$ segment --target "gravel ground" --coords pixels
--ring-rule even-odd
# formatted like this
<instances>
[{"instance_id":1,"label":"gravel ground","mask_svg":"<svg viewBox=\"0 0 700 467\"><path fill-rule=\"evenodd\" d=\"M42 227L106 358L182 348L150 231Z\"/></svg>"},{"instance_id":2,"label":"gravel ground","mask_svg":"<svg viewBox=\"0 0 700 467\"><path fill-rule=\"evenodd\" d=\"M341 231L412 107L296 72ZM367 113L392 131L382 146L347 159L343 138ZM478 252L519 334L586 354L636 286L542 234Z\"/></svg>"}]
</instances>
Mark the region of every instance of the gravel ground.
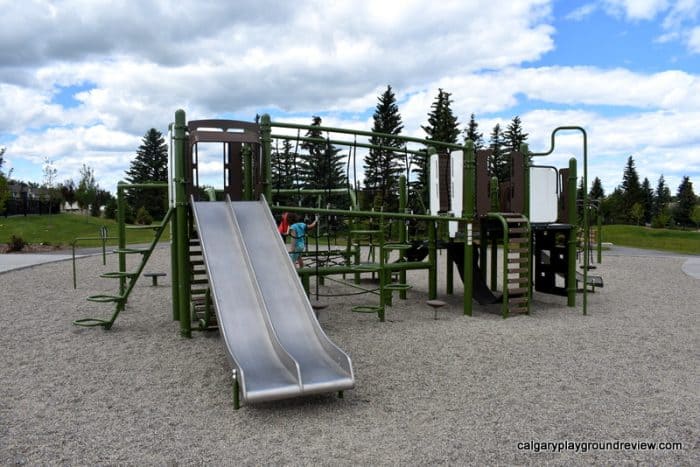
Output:
<instances>
[{"instance_id":1,"label":"gravel ground","mask_svg":"<svg viewBox=\"0 0 700 467\"><path fill-rule=\"evenodd\" d=\"M682 258L607 257L594 273L604 276L606 286L589 295L589 315L565 306L565 298L536 294L532 314L502 320L494 307L476 307L473 318L461 316L461 283L455 285L455 295L446 297L441 283L440 297L449 303L436 321L427 305L427 273L419 271L408 273L413 287L407 301L395 300L383 324L374 316L349 312L352 305L377 303L373 294L323 298L331 304L319 318L329 337L352 357L357 386L338 399L332 394L247 406L236 412L232 409L229 365L218 333L196 333L191 341L179 337L178 324L171 319L169 275L156 288L143 278L111 331L72 326L74 318L110 316L112 307L85 301L87 295L114 292L115 280L97 278L99 273L115 268L115 256L103 267L101 257L82 258L78 263L78 290L72 290L70 262L53 263L4 274L0 315L3 325L0 389L0 465L42 465L190 465L326 464L331 465L424 464L700 465L700 400L698 311L700 302L700 282L681 273ZM559 452L518 449L528 442L682 442L680 450L563 450ZM157 250L146 270L169 271L169 251ZM353 289L328 281L320 293L350 293Z\"/></svg>"}]
</instances>

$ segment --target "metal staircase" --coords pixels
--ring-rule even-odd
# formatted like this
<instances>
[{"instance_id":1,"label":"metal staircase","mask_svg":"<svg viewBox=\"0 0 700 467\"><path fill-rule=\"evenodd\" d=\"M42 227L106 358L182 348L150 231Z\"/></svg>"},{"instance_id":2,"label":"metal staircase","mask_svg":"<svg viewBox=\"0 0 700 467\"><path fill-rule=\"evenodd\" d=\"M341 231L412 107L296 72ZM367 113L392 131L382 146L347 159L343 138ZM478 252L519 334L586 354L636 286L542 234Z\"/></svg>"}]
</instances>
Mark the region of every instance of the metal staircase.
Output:
<instances>
[{"instance_id":1,"label":"metal staircase","mask_svg":"<svg viewBox=\"0 0 700 467\"><path fill-rule=\"evenodd\" d=\"M120 247L114 251L119 257L120 271L103 273L100 277L107 278L120 279L119 291L116 295L104 294L94 295L87 297L88 301L100 303L115 303L115 310L111 318L107 320L98 318L84 318L73 321L74 326L91 327L101 326L106 330L110 329L120 312L124 310L129 296L142 273L155 247L158 243L172 215L173 209L169 209L161 223L147 226L126 226L127 229L150 229L154 231L154 238L147 248L134 248L126 247L124 238L120 238ZM135 271L126 271L126 255L140 254L142 259Z\"/></svg>"}]
</instances>

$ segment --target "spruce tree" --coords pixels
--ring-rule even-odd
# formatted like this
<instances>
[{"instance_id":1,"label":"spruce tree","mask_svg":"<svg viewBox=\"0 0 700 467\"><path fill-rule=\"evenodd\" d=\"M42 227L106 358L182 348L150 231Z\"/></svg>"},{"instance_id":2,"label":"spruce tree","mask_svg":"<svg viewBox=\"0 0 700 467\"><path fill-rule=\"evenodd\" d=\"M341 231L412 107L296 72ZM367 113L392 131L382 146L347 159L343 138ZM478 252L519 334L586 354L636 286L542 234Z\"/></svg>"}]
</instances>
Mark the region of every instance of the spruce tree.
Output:
<instances>
[{"instance_id":1,"label":"spruce tree","mask_svg":"<svg viewBox=\"0 0 700 467\"><path fill-rule=\"evenodd\" d=\"M688 176L684 176L681 183L678 188L677 195L677 201L673 216L676 223L682 226L688 226L694 223L691 218L694 208L697 202L697 198L694 192L692 183Z\"/></svg>"},{"instance_id":2,"label":"spruce tree","mask_svg":"<svg viewBox=\"0 0 700 467\"><path fill-rule=\"evenodd\" d=\"M347 180L340 150L325 140L322 130L318 128L312 128L305 133L305 138L313 138L319 141L304 141L300 146L307 153L299 155L298 165L300 183L302 188L328 190L347 186ZM311 126L316 127L321 127L322 119L318 116L313 116ZM337 204L339 197L332 196L325 201ZM306 205L312 205L311 201L306 199Z\"/></svg>"},{"instance_id":3,"label":"spruce tree","mask_svg":"<svg viewBox=\"0 0 700 467\"><path fill-rule=\"evenodd\" d=\"M522 124L519 116L515 116L510 123L503 134L504 144L505 148L509 151L515 152L516 151L520 151L520 146L527 141L529 134L523 132Z\"/></svg>"},{"instance_id":4,"label":"spruce tree","mask_svg":"<svg viewBox=\"0 0 700 467\"><path fill-rule=\"evenodd\" d=\"M9 191L7 179L2 169L4 162L4 156L6 148L2 147L4 148L0 148L0 213L3 213L5 210L5 205L6 201L9 197Z\"/></svg>"},{"instance_id":5,"label":"spruce tree","mask_svg":"<svg viewBox=\"0 0 700 467\"><path fill-rule=\"evenodd\" d=\"M428 124L420 127L425 131L427 140L438 141L450 143L457 143L460 132L458 121L451 108L452 101L450 98L451 94L444 91L440 88L435 100L431 106L431 110L428 114ZM423 206L429 206L428 173L428 153L426 152L414 157L414 163L417 168L413 171L417 175L417 179L413 186L414 192L422 194L420 200ZM435 145L434 147L438 154L446 155L450 152L442 146Z\"/></svg>"},{"instance_id":6,"label":"spruce tree","mask_svg":"<svg viewBox=\"0 0 700 467\"><path fill-rule=\"evenodd\" d=\"M654 192L647 177L645 177L641 186L642 194L642 204L644 211L643 219L645 224L651 223L651 220L653 216L654 202L655 201Z\"/></svg>"},{"instance_id":7,"label":"spruce tree","mask_svg":"<svg viewBox=\"0 0 700 467\"><path fill-rule=\"evenodd\" d=\"M634 219L631 215L632 206L637 203L642 204L644 200L638 174L635 167L634 161L632 156L629 156L627 162L623 175L623 179L621 187L622 192L623 210L628 214L627 219L628 222L634 222Z\"/></svg>"},{"instance_id":8,"label":"spruce tree","mask_svg":"<svg viewBox=\"0 0 700 467\"><path fill-rule=\"evenodd\" d=\"M406 144L401 140L396 138L379 136L372 136L368 142L373 145L380 146L380 148L371 148L365 159L365 173L364 186L378 197L385 209L394 211L398 205L398 179L403 171L404 155L400 150ZM390 85L380 97L373 116L374 123L372 132L390 135L399 135L403 128L402 122L395 96Z\"/></svg>"},{"instance_id":9,"label":"spruce tree","mask_svg":"<svg viewBox=\"0 0 700 467\"><path fill-rule=\"evenodd\" d=\"M506 146L503 133L501 129L500 124L496 124L491 132L489 140L489 148L492 152L488 161L488 173L489 177L497 176L499 182L500 182L510 179L510 169L505 151Z\"/></svg>"},{"instance_id":10,"label":"spruce tree","mask_svg":"<svg viewBox=\"0 0 700 467\"><path fill-rule=\"evenodd\" d=\"M599 177L595 177L592 184L589 194L589 198L592 200L602 200L605 196L604 190L602 186L602 183Z\"/></svg>"},{"instance_id":11,"label":"spruce tree","mask_svg":"<svg viewBox=\"0 0 700 467\"><path fill-rule=\"evenodd\" d=\"M671 201L671 193L669 188L666 184L663 174L659 178L655 192L652 219L659 217L661 215L668 216L668 205ZM663 222L664 226L665 222Z\"/></svg>"},{"instance_id":12,"label":"spruce tree","mask_svg":"<svg viewBox=\"0 0 700 467\"><path fill-rule=\"evenodd\" d=\"M167 149L163 135L154 128L150 128L142 139L142 143L138 148L135 159L131 163L130 168L126 172L126 180L130 183L140 183L167 182L168 173L167 162L168 164ZM154 219L162 219L167 211L167 191L162 189L129 189L127 195L127 200L134 213L141 207L145 208Z\"/></svg>"},{"instance_id":13,"label":"spruce tree","mask_svg":"<svg viewBox=\"0 0 700 467\"><path fill-rule=\"evenodd\" d=\"M475 119L475 115L472 113L468 124L464 131L464 137L465 141L470 140L473 142L475 151L484 149L485 145L483 138L483 133L478 131L478 124Z\"/></svg>"}]
</instances>

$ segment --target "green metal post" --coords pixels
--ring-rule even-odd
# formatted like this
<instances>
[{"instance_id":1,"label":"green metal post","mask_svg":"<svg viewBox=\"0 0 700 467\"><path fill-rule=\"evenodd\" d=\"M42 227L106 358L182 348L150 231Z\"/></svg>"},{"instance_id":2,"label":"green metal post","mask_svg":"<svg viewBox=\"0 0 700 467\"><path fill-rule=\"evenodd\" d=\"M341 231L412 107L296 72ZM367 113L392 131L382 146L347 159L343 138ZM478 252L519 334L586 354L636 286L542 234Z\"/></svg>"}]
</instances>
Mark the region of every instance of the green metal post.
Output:
<instances>
[{"instance_id":1,"label":"green metal post","mask_svg":"<svg viewBox=\"0 0 700 467\"><path fill-rule=\"evenodd\" d=\"M389 294L393 292L386 290L387 276L387 271L385 267L384 242L385 242L384 233L385 228L384 221L383 216L380 220L378 237L379 245L379 271L378 275L379 283L379 292L380 301L378 314L380 322L385 322L385 311L388 300L387 299L387 291Z\"/></svg>"},{"instance_id":2,"label":"green metal post","mask_svg":"<svg viewBox=\"0 0 700 467\"><path fill-rule=\"evenodd\" d=\"M124 188L124 182L119 182L117 186L117 201L118 223L118 247L119 251L118 255L119 271L121 273L126 273L126 253L123 251L126 247L126 229L125 216L126 206ZM124 296L126 289L126 278L123 274L119 279L119 295ZM122 307L120 310L124 308L121 303L118 307Z\"/></svg>"},{"instance_id":3,"label":"green metal post","mask_svg":"<svg viewBox=\"0 0 700 467\"><path fill-rule=\"evenodd\" d=\"M170 229L170 242L171 264L171 285L172 307L172 316L174 321L179 321L179 291L180 287L179 274L179 264L178 259L179 242L176 233L176 228L178 221L177 210L173 209L169 227Z\"/></svg>"},{"instance_id":4,"label":"green metal post","mask_svg":"<svg viewBox=\"0 0 700 467\"><path fill-rule=\"evenodd\" d=\"M433 299L437 298L437 247L436 249L437 241L437 229L435 221L428 221L429 239L429 261L430 265L429 272L429 299Z\"/></svg>"},{"instance_id":5,"label":"green metal post","mask_svg":"<svg viewBox=\"0 0 700 467\"><path fill-rule=\"evenodd\" d=\"M567 294L567 306L574 307L576 303L576 248L577 212L576 201L577 179L577 166L575 158L571 158L569 162L568 187L567 197L568 211L568 222L571 226L568 242L568 267L566 284Z\"/></svg>"},{"instance_id":6,"label":"green metal post","mask_svg":"<svg viewBox=\"0 0 700 467\"><path fill-rule=\"evenodd\" d=\"M406 213L407 209L407 188L406 177L402 174L399 178L399 212ZM407 227L405 221L400 221L399 238L399 243L404 245L407 241ZM401 284L406 284L407 276L405 270L401 270L399 276L399 280ZM399 295L400 299L406 299L407 295L406 290L400 290ZM399 252L399 258L402 259L405 257L405 252L401 249Z\"/></svg>"},{"instance_id":7,"label":"green metal post","mask_svg":"<svg viewBox=\"0 0 700 467\"><path fill-rule=\"evenodd\" d=\"M244 170L245 188L244 199L249 201L253 200L253 178L252 149L247 145L243 148L244 164Z\"/></svg>"},{"instance_id":8,"label":"green metal post","mask_svg":"<svg viewBox=\"0 0 700 467\"><path fill-rule=\"evenodd\" d=\"M186 183L184 169L185 165L186 119L184 110L180 109L175 113L175 199L177 224L176 229L176 236L178 240L179 315L180 325L180 334L184 337L191 338L191 321L189 305L189 290L188 249L187 203L185 187Z\"/></svg>"},{"instance_id":9,"label":"green metal post","mask_svg":"<svg viewBox=\"0 0 700 467\"><path fill-rule=\"evenodd\" d=\"M262 151L263 183L263 192L268 203L270 203L272 199L271 161L271 146L272 142L271 133L271 120L269 114L264 114L261 118L260 128L261 132Z\"/></svg>"},{"instance_id":10,"label":"green metal post","mask_svg":"<svg viewBox=\"0 0 700 467\"><path fill-rule=\"evenodd\" d=\"M602 241L603 243L602 234L602 216L600 210L600 205L598 205L597 214L596 212L597 222L597 260L598 264L602 264Z\"/></svg>"},{"instance_id":11,"label":"green metal post","mask_svg":"<svg viewBox=\"0 0 700 467\"><path fill-rule=\"evenodd\" d=\"M468 219L464 236L465 245L464 248L464 295L463 300L464 314L468 316L472 316L473 298L473 232L472 232L475 208L475 200L474 193L476 185L474 143L470 140L466 140L463 150L463 208L462 217Z\"/></svg>"},{"instance_id":12,"label":"green metal post","mask_svg":"<svg viewBox=\"0 0 700 467\"><path fill-rule=\"evenodd\" d=\"M448 254L446 264L446 278L445 276L446 284L446 294L451 295L454 293L454 277L453 271L454 267L454 263L453 259L449 253ZM454 243L454 239L451 237L449 237L447 242L451 244Z\"/></svg>"},{"instance_id":13,"label":"green metal post","mask_svg":"<svg viewBox=\"0 0 700 467\"><path fill-rule=\"evenodd\" d=\"M494 237L491 242L490 249L491 253L490 258L491 259L490 266L490 286L492 290L497 290L497 249L498 241ZM490 180L490 212L500 212L500 205L499 182L497 177L493 176ZM486 264L486 251L482 251L482 256L483 262L480 264ZM485 268L482 268L482 272L484 280L486 279L486 272ZM485 228L481 230L485 232ZM485 243L483 239L481 243Z\"/></svg>"}]
</instances>

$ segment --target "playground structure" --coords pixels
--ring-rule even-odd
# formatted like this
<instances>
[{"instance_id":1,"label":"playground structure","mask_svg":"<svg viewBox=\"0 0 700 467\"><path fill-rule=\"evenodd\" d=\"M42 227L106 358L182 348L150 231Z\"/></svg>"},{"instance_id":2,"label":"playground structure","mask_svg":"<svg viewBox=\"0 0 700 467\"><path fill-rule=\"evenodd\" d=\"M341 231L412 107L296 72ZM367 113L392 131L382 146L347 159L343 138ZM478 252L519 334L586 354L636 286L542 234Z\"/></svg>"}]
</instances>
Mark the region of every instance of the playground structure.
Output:
<instances>
[{"instance_id":1,"label":"playground structure","mask_svg":"<svg viewBox=\"0 0 700 467\"><path fill-rule=\"evenodd\" d=\"M586 133L579 127L562 127L552 133L552 148L546 153L530 153L526 147L511 157L511 182L500 186L484 177L485 155L475 152L471 141L463 145L335 128L272 122L265 114L259 124L225 120L186 121L184 111L179 109L169 130L169 184L118 185L119 227L119 270L102 276L119 279L119 294L89 296L90 301L113 303L116 309L110 320L88 318L75 321L75 325L110 328L125 305L165 227L171 226L172 319L179 321L181 335L191 337L193 328L202 330L219 327L233 369L234 403L264 401L309 394L344 391L355 386L350 358L329 340L317 321L308 297L312 275L317 284L327 276L352 274L357 285L362 274L376 275L378 303L356 308L352 311L376 313L381 322L395 292L405 299L408 269L428 270L428 300L437 299L437 250L448 249L447 293L452 293L452 272L455 265L464 281L463 314L472 316L474 298L480 303L502 302L502 315L530 311L533 283L536 290L567 296L567 305L576 306L576 216L575 201L576 161L571 159L568 170L555 170L554 185L529 158L552 153L555 134L559 130L580 130L584 138L584 184L586 180ZM358 148L390 149L357 140L374 136L389 137L403 141L405 154L419 154L425 147L436 148L431 169L431 214L413 214L407 210L406 177L400 179L399 213L356 210L356 197L350 186L347 190L352 210L324 207L276 206L272 183L271 156L274 140L301 141ZM347 218L346 248L332 250L342 259L338 264L320 263L317 249L315 265L295 270L278 233L272 212L292 212ZM146 249L127 248L123 193L132 187L162 189L168 188L170 208L162 222L152 227L155 233L152 244ZM205 194L199 184L200 145L212 143L223 146L223 189ZM407 221L424 223L427 241L408 241ZM589 239L587 209L583 210L583 229L585 233L583 283L587 283ZM438 161L451 156L452 190L438 182L447 179ZM125 271L128 254L141 254L140 266L133 272ZM497 257L500 249L502 258L502 293L497 294ZM313 129L327 134L326 138L302 137L299 131ZM555 274L564 277L565 287L553 285ZM369 250L368 261L361 261L362 249ZM587 287L583 287L583 311L585 315ZM536 261L533 281L533 242ZM486 264L489 248L492 262ZM432 196L440 195L434 206ZM305 194L324 194L307 190ZM448 206L439 204L449 198Z\"/></svg>"}]
</instances>

